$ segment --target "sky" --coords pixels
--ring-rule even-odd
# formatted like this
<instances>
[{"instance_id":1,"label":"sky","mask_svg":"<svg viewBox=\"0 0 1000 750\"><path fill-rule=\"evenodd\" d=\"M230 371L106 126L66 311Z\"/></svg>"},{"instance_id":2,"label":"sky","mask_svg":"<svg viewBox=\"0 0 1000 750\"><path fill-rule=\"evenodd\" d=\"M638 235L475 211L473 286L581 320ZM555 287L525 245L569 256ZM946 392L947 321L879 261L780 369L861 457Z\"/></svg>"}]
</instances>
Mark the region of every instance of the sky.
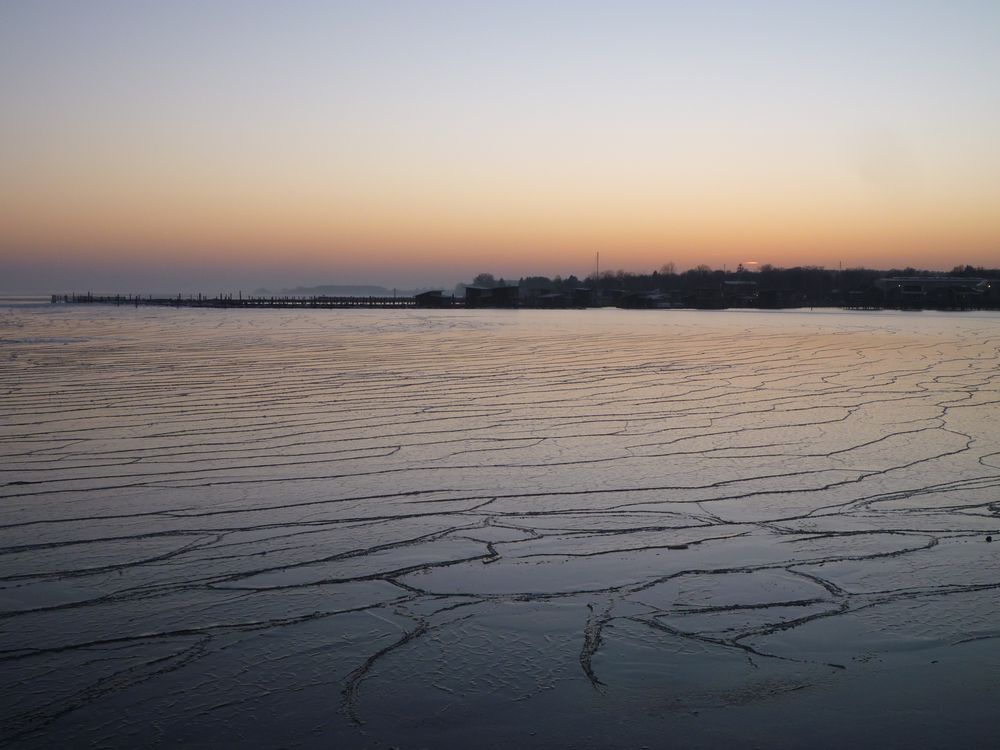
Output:
<instances>
[{"instance_id":1,"label":"sky","mask_svg":"<svg viewBox=\"0 0 1000 750\"><path fill-rule=\"evenodd\" d=\"M340 283L449 287L482 271L504 276L589 274L599 252L601 268L648 272L672 261L679 270L699 264L731 268L748 259L778 265L950 268L957 264L1000 266L1000 4L994 0L840 0L836 2L436 0L336 2L4 0L0 5L0 291L207 291Z\"/></svg>"}]
</instances>

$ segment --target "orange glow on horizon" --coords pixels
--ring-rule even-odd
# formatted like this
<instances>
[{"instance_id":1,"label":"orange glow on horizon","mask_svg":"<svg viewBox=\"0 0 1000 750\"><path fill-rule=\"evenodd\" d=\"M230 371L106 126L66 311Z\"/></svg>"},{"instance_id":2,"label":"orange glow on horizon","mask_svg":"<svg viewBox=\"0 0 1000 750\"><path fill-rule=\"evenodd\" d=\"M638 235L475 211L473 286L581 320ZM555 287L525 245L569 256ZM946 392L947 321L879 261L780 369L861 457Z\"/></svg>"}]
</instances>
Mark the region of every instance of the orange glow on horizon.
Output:
<instances>
[{"instance_id":1,"label":"orange glow on horizon","mask_svg":"<svg viewBox=\"0 0 1000 750\"><path fill-rule=\"evenodd\" d=\"M536 159L520 152L416 159L408 152L367 151L351 159L342 154L286 153L250 161L234 153L165 151L151 155L128 143L97 155L70 150L47 163L12 163L16 178L0 181L0 252L10 259L71 257L193 266L208 261L266 268L307 266L378 273L378 268L493 269L515 275L588 273L593 252L601 252L609 267L646 272L673 261L679 270L703 263L734 268L745 256L778 266L819 265L950 267L956 263L995 264L1000 235L995 206L1000 204L1000 184L969 183L967 169L937 186L924 179L867 182L835 161L816 157L770 162L766 154L720 153L715 160L679 155L642 162L617 149L593 150L576 159L569 145Z\"/></svg>"},{"instance_id":2,"label":"orange glow on horizon","mask_svg":"<svg viewBox=\"0 0 1000 750\"><path fill-rule=\"evenodd\" d=\"M70 186L34 194L7 195L0 217L0 237L6 257L95 255L109 261L143 255L174 263L195 264L208 253L218 260L264 265L330 262L344 267L363 261L411 267L468 264L473 255L481 268L525 266L524 274L541 265L571 273L599 250L610 266L649 271L671 260L681 269L701 263L734 266L747 256L781 266L817 264L948 266L954 262L988 263L1000 245L1000 228L986 206L868 205L858 202L766 197L748 201L725 193L715 197L639 194L604 195L596 193L545 199L535 195L507 197L494 194L461 199L438 195L270 194L264 191L207 185L188 191L131 191L102 188L74 193Z\"/></svg>"}]
</instances>

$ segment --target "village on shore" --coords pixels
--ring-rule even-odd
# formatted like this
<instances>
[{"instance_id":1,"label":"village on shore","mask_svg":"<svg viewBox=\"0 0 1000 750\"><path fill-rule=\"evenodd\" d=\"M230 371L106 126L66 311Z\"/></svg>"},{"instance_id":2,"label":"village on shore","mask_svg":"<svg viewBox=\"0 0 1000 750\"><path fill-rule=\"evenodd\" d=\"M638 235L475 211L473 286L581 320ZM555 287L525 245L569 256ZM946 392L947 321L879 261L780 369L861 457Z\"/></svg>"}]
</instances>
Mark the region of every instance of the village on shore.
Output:
<instances>
[{"instance_id":1,"label":"village on shore","mask_svg":"<svg viewBox=\"0 0 1000 750\"><path fill-rule=\"evenodd\" d=\"M734 271L714 270L702 266L677 274L670 267L644 275L622 271L595 273L583 280L574 277L524 277L513 283L484 272L468 284L458 284L453 290L433 289L407 294L328 294L323 287L314 288L321 293L310 293L308 288L282 294L253 294L181 295L97 294L91 292L51 295L52 303L85 303L146 306L249 308L340 308L353 307L451 309L498 308L561 309L607 307L630 309L691 309L714 310L734 308L780 309L810 307L834 307L863 310L895 309L910 310L1000 310L1000 270L959 266L946 273L911 269L880 271L865 269L829 270L817 267L777 268L766 266L751 271L740 266Z\"/></svg>"}]
</instances>

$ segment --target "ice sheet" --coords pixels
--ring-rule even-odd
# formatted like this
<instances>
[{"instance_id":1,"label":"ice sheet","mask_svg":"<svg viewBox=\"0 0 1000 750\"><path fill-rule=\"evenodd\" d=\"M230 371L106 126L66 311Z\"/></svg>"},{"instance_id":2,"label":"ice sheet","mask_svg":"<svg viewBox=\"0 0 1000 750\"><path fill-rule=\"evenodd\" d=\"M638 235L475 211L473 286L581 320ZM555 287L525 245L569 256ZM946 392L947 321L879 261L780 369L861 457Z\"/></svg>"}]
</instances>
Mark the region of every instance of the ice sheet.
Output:
<instances>
[{"instance_id":1,"label":"ice sheet","mask_svg":"<svg viewBox=\"0 0 1000 750\"><path fill-rule=\"evenodd\" d=\"M52 306L0 309L0 722L0 742L21 747L252 744L312 747L635 747L796 746L835 747L884 739L945 748L990 738L1000 659L1000 315L981 313L586 311L227 311Z\"/></svg>"}]
</instances>

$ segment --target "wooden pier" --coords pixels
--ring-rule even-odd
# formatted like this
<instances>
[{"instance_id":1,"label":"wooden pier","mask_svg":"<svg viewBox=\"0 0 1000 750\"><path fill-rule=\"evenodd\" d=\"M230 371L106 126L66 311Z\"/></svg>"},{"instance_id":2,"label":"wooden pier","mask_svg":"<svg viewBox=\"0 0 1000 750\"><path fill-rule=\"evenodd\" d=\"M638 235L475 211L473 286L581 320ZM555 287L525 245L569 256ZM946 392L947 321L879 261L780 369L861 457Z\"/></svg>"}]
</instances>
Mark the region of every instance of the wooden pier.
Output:
<instances>
[{"instance_id":1,"label":"wooden pier","mask_svg":"<svg viewBox=\"0 0 1000 750\"><path fill-rule=\"evenodd\" d=\"M91 293L79 294L52 294L51 303L88 304L97 304L123 306L197 307L202 308L276 308L309 309L354 308L416 308L416 298L409 296L265 296L221 294L215 296L201 295L180 295L168 297L158 297L150 295L96 295Z\"/></svg>"}]
</instances>

